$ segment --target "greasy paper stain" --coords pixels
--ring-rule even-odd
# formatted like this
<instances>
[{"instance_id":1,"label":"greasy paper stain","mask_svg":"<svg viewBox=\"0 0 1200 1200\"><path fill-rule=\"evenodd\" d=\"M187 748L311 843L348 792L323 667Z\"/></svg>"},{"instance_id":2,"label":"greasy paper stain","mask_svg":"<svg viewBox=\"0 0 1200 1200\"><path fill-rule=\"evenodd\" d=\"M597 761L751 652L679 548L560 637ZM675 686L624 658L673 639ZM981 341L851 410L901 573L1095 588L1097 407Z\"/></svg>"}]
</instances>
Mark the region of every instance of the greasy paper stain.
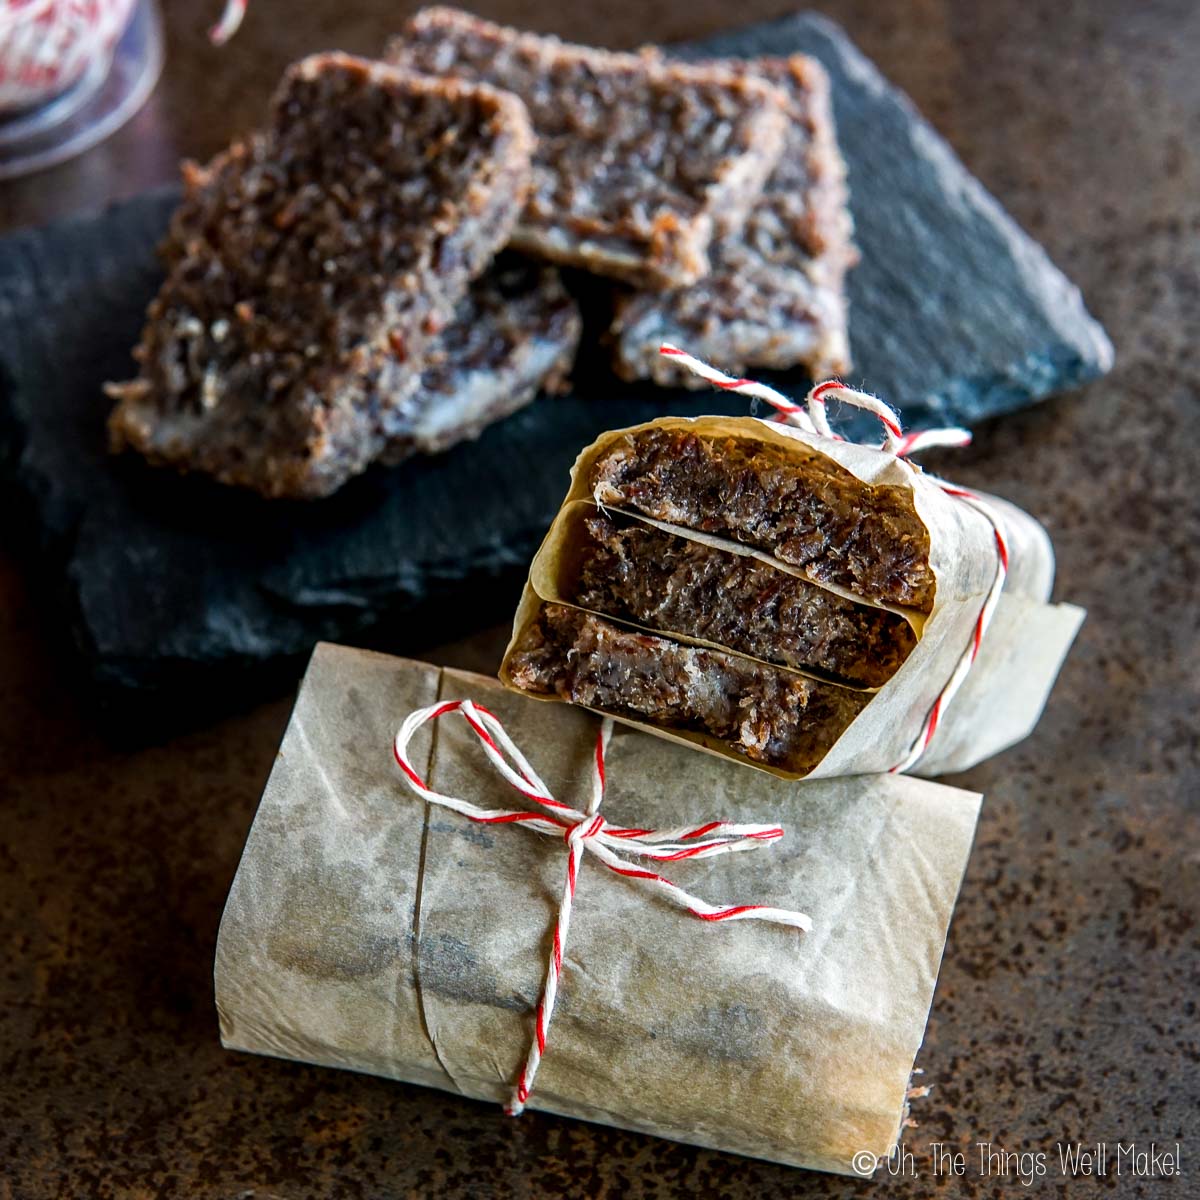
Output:
<instances>
[{"instance_id":1,"label":"greasy paper stain","mask_svg":"<svg viewBox=\"0 0 1200 1200\"><path fill-rule=\"evenodd\" d=\"M494 839L486 830L460 820L456 822L435 818L431 818L429 822L429 831L447 833L464 838L472 844L485 849L491 849L494 845Z\"/></svg>"},{"instance_id":2,"label":"greasy paper stain","mask_svg":"<svg viewBox=\"0 0 1200 1200\"><path fill-rule=\"evenodd\" d=\"M360 689L352 684L347 688L340 715L345 729L353 731L352 736L342 742L341 769L345 775L348 787L362 794L370 791L378 784L379 770L374 762L364 761L363 742L363 731L377 729L378 715L372 712ZM390 750L386 745L384 750L388 753L390 762Z\"/></svg>"},{"instance_id":3,"label":"greasy paper stain","mask_svg":"<svg viewBox=\"0 0 1200 1200\"><path fill-rule=\"evenodd\" d=\"M420 979L422 988L450 1000L471 1002L514 1011L527 1011L532 1001L519 995L502 993L495 973L481 966L464 940L445 933L422 939L419 947Z\"/></svg>"},{"instance_id":4,"label":"greasy paper stain","mask_svg":"<svg viewBox=\"0 0 1200 1200\"><path fill-rule=\"evenodd\" d=\"M396 961L403 949L406 928L394 904L383 910L376 899L373 909L370 903L366 869L357 863L325 864L316 855L302 854L303 867L288 874L272 913L266 945L269 957L281 965L314 978L348 981L377 975ZM403 881L397 880L397 895L407 887Z\"/></svg>"},{"instance_id":5,"label":"greasy paper stain","mask_svg":"<svg viewBox=\"0 0 1200 1200\"><path fill-rule=\"evenodd\" d=\"M700 1007L678 1016L657 1033L688 1054L730 1062L749 1062L761 1056L761 1045L767 1024L759 1012L740 1002Z\"/></svg>"}]
</instances>

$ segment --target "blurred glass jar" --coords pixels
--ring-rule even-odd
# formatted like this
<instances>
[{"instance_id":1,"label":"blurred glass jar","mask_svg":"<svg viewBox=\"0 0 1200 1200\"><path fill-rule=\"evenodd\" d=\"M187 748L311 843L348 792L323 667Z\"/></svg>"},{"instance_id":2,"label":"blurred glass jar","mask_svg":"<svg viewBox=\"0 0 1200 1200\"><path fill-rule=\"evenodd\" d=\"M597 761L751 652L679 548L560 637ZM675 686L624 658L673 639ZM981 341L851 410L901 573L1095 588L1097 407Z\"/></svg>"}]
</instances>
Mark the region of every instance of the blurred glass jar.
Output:
<instances>
[{"instance_id":1,"label":"blurred glass jar","mask_svg":"<svg viewBox=\"0 0 1200 1200\"><path fill-rule=\"evenodd\" d=\"M136 0L0 0L0 114L32 108L59 97L94 71L111 60L113 49L128 23Z\"/></svg>"},{"instance_id":2,"label":"blurred glass jar","mask_svg":"<svg viewBox=\"0 0 1200 1200\"><path fill-rule=\"evenodd\" d=\"M47 167L81 152L115 131L138 110L152 91L162 68L163 44L160 16L152 0L0 0L0 178L10 177Z\"/></svg>"}]
</instances>

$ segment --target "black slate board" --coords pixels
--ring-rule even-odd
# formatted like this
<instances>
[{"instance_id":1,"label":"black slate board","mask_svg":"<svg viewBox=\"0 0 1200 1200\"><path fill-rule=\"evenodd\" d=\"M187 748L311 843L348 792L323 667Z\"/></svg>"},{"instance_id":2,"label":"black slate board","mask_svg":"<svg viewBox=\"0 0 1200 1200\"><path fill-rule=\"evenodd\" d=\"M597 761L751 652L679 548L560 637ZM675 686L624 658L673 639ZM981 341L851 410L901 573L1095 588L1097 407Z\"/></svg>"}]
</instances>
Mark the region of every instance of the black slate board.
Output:
<instances>
[{"instance_id":1,"label":"black slate board","mask_svg":"<svg viewBox=\"0 0 1200 1200\"><path fill-rule=\"evenodd\" d=\"M172 698L206 689L235 696L292 669L318 638L368 642L403 650L504 619L529 559L560 500L575 453L600 432L664 414L747 411L735 397L620 386L594 351L577 367L577 392L537 404L442 457L369 473L327 501L311 504L270 503L196 479L184 479L105 453L103 380L127 377L143 311L160 278L153 252L175 198L170 191L140 197L95 216L0 240L0 452L70 618L75 640L97 682ZM1081 383L1109 368L1112 348L1071 285L965 169L908 102L822 17L799 15L676 49L686 55L812 53L829 68L863 262L850 279L855 380L900 406L908 425L970 424ZM808 387L802 376L773 377L795 395Z\"/></svg>"}]
</instances>

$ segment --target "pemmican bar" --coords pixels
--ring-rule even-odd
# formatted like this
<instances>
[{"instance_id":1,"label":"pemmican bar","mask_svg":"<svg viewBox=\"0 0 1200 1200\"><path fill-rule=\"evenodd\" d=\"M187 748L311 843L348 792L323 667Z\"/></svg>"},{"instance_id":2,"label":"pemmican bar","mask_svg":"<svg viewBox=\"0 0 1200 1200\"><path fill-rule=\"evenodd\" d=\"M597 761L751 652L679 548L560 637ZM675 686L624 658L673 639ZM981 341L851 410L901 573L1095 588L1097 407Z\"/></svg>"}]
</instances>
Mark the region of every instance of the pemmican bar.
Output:
<instances>
[{"instance_id":1,"label":"pemmican bar","mask_svg":"<svg viewBox=\"0 0 1200 1200\"><path fill-rule=\"evenodd\" d=\"M395 463L415 453L436 454L460 441L476 437L489 425L529 404L541 390L552 392L562 386L572 366L582 327L578 307L563 285L557 270L513 255L502 255L473 286L458 308L454 319L427 353L425 369L408 417L397 421L382 460Z\"/></svg>"},{"instance_id":2,"label":"pemmican bar","mask_svg":"<svg viewBox=\"0 0 1200 1200\"><path fill-rule=\"evenodd\" d=\"M436 7L419 11L387 49L388 60L414 70L484 82L517 94L528 108L537 138L531 195L511 242L515 249L654 289L691 284L709 271L708 249L716 231L739 227L781 155L786 121L784 94L760 80L716 66L669 65L654 55L622 54L576 46L498 26L453 9Z\"/></svg>"},{"instance_id":3,"label":"pemmican bar","mask_svg":"<svg viewBox=\"0 0 1200 1200\"><path fill-rule=\"evenodd\" d=\"M702 388L710 385L658 353L662 341L673 342L735 374L757 368L805 367L813 378L845 374L850 368L844 276L858 258L851 237L844 164L836 144L827 75L818 63L801 55L790 58L722 63L728 69L767 80L787 94L789 119L782 156L742 227L715 240L711 253L712 273L693 285L661 293L642 292L619 299L612 330L616 371L625 379L650 378L663 385Z\"/></svg>"},{"instance_id":4,"label":"pemmican bar","mask_svg":"<svg viewBox=\"0 0 1200 1200\"><path fill-rule=\"evenodd\" d=\"M274 100L272 125L186 175L186 193L162 248L168 278L150 307L138 357L139 378L109 389L118 402L109 424L114 448L132 447L155 462L203 472L274 498L328 495L382 452L420 384L426 351L452 318L471 281L482 272L511 233L528 187L532 134L522 104L512 96L458 81L426 79L344 54L309 57L288 70Z\"/></svg>"},{"instance_id":5,"label":"pemmican bar","mask_svg":"<svg viewBox=\"0 0 1200 1200\"><path fill-rule=\"evenodd\" d=\"M506 660L507 677L515 687L534 694L551 695L599 711L648 721L662 728L706 734L748 759L802 775L813 770L870 699L872 695L820 682L730 653L685 645L664 638L630 631L594 614L557 604L545 604L534 622L520 633Z\"/></svg>"},{"instance_id":6,"label":"pemmican bar","mask_svg":"<svg viewBox=\"0 0 1200 1200\"><path fill-rule=\"evenodd\" d=\"M856 603L749 555L735 553L634 521L597 513L582 522L584 538L573 588L565 598L591 610L660 631L702 639L763 660L796 669L817 671L838 681L869 688L880 687L897 671L916 644L916 634L906 618L894 612Z\"/></svg>"},{"instance_id":7,"label":"pemmican bar","mask_svg":"<svg viewBox=\"0 0 1200 1200\"><path fill-rule=\"evenodd\" d=\"M598 503L626 508L683 528L725 536L774 555L783 562L802 569L813 582L842 588L871 601L931 611L936 584L929 560L930 537L914 506L911 491L898 486L868 484L799 441L794 451L750 438L700 435L685 429L648 427L622 436L593 462L589 479L592 496Z\"/></svg>"}]
</instances>

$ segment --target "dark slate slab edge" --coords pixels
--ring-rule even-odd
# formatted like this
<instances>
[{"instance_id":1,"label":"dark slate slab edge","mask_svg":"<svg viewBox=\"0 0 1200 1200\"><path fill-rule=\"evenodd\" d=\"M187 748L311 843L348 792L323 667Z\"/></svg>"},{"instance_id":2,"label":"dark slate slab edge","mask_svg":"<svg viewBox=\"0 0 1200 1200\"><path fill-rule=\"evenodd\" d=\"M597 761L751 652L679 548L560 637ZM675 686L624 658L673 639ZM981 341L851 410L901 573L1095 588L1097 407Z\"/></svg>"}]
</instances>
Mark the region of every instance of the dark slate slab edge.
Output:
<instances>
[{"instance_id":1,"label":"dark slate slab edge","mask_svg":"<svg viewBox=\"0 0 1200 1200\"><path fill-rule=\"evenodd\" d=\"M144 310L161 277L153 250L177 198L168 188L84 217L0 239L0 465L13 486L4 527L33 548L88 671L117 723L153 716L158 726L236 706L288 681L318 638L412 651L503 619L511 611L530 557L559 504L575 453L601 432L661 415L748 411L737 397L623 385L613 378L597 339L605 324L607 288L591 280L574 280L592 324L570 396L545 398L448 454L369 473L320 504L275 503L105 453L103 380L127 377ZM810 52L829 67L864 262L850 277L855 379L900 405L909 426L978 422L1105 371L1112 349L1071 286L901 97L828 21L806 14L715 39L686 51L691 55ZM809 386L802 373L783 373L773 381L796 396ZM141 718L125 716L131 700L140 703Z\"/></svg>"},{"instance_id":2,"label":"dark slate slab edge","mask_svg":"<svg viewBox=\"0 0 1200 1200\"><path fill-rule=\"evenodd\" d=\"M913 425L964 424L1017 409L1105 374L1113 364L1113 345L1100 324L1087 312L1081 294L963 164L904 94L890 84L835 23L818 14L803 13L669 49L682 58L771 56L799 50L818 59L829 72L839 141L847 162L857 241L868 269L852 271L849 281L853 381L895 403ZM893 370L881 379L867 369L881 353L880 337Z\"/></svg>"}]
</instances>

